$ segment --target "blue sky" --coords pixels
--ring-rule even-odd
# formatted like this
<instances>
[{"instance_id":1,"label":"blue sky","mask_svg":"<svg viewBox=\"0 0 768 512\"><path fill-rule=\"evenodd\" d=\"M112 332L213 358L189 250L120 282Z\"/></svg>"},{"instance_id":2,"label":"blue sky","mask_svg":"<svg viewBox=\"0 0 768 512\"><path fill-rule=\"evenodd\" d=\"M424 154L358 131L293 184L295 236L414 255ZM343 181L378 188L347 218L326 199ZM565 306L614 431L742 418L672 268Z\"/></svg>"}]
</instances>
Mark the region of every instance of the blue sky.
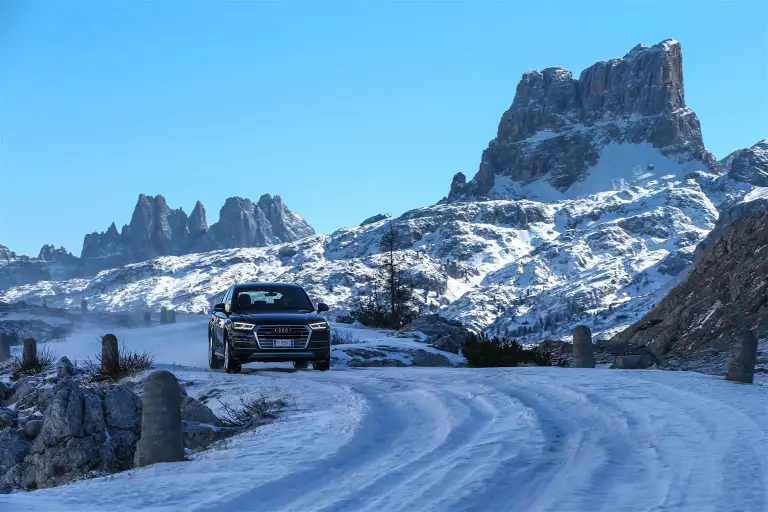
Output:
<instances>
[{"instance_id":1,"label":"blue sky","mask_svg":"<svg viewBox=\"0 0 768 512\"><path fill-rule=\"evenodd\" d=\"M279 194L320 232L330 232L380 212L395 214L440 200L448 191L453 174L460 171L472 177L523 72L558 65L577 73L595 61L622 56L637 43L652 44L671 37L682 41L687 104L699 114L706 146L719 158L768 136L768 9L762 1L528 2L438 2L351 2L77 1L57 2L4 0L0 7L0 243L20 253L36 255L43 243L62 245L79 256L84 234L128 222L139 193L163 194L171 206L190 212L196 200L202 200L212 224L226 197L237 195L256 199L263 193Z\"/></svg>"}]
</instances>

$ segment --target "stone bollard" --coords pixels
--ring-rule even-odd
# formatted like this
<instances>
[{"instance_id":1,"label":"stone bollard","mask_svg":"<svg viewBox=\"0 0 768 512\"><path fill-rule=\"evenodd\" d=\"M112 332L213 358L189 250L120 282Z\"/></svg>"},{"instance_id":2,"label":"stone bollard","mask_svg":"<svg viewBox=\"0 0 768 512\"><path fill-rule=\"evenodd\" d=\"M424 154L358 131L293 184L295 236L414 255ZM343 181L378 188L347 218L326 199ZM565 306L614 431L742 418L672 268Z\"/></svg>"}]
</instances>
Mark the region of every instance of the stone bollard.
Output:
<instances>
[{"instance_id":1,"label":"stone bollard","mask_svg":"<svg viewBox=\"0 0 768 512\"><path fill-rule=\"evenodd\" d=\"M115 335L111 334L105 334L102 339L101 371L103 375L116 375L119 371L119 354L118 341Z\"/></svg>"},{"instance_id":2,"label":"stone bollard","mask_svg":"<svg viewBox=\"0 0 768 512\"><path fill-rule=\"evenodd\" d=\"M758 340L752 331L744 329L735 333L735 340L732 346L730 359L726 376L726 380L744 383L753 383L754 373L757 358L758 346Z\"/></svg>"},{"instance_id":3,"label":"stone bollard","mask_svg":"<svg viewBox=\"0 0 768 512\"><path fill-rule=\"evenodd\" d=\"M168 310L165 306L161 308L160 317L160 324L164 324L168 323Z\"/></svg>"},{"instance_id":4,"label":"stone bollard","mask_svg":"<svg viewBox=\"0 0 768 512\"><path fill-rule=\"evenodd\" d=\"M174 310L169 310L167 313L167 317L168 323L176 323L176 311Z\"/></svg>"},{"instance_id":5,"label":"stone bollard","mask_svg":"<svg viewBox=\"0 0 768 512\"><path fill-rule=\"evenodd\" d=\"M37 365L37 350L36 341L32 338L28 338L23 341L22 362L22 368L29 368Z\"/></svg>"},{"instance_id":6,"label":"stone bollard","mask_svg":"<svg viewBox=\"0 0 768 512\"><path fill-rule=\"evenodd\" d=\"M594 347L592 341L591 331L587 326L579 325L573 330L573 368L595 368L594 355Z\"/></svg>"},{"instance_id":7,"label":"stone bollard","mask_svg":"<svg viewBox=\"0 0 768 512\"><path fill-rule=\"evenodd\" d=\"M87 300L83 299L81 302L81 309L82 313L87 313L88 311L88 305Z\"/></svg>"},{"instance_id":8,"label":"stone bollard","mask_svg":"<svg viewBox=\"0 0 768 512\"><path fill-rule=\"evenodd\" d=\"M138 443L135 456L135 466L141 467L156 463L180 461L184 459L184 439L182 427L181 408L181 389L177 379L172 373L164 370L152 372L145 384L142 398L143 404L141 430L141 436Z\"/></svg>"},{"instance_id":9,"label":"stone bollard","mask_svg":"<svg viewBox=\"0 0 768 512\"><path fill-rule=\"evenodd\" d=\"M143 316L143 319L146 326L151 326L151 313L149 312L145 312Z\"/></svg>"},{"instance_id":10,"label":"stone bollard","mask_svg":"<svg viewBox=\"0 0 768 512\"><path fill-rule=\"evenodd\" d=\"M11 358L11 351L12 337L5 333L0 333L0 361L4 361Z\"/></svg>"}]
</instances>

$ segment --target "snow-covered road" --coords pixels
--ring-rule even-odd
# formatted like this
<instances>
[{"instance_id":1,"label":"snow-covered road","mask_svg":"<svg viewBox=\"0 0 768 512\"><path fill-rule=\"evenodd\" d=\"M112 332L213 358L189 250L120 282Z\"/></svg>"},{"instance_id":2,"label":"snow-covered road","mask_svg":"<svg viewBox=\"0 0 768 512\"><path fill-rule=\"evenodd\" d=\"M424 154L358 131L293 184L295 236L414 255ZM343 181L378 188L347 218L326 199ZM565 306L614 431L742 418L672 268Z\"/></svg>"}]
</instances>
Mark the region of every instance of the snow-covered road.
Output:
<instances>
[{"instance_id":1,"label":"snow-covered road","mask_svg":"<svg viewBox=\"0 0 768 512\"><path fill-rule=\"evenodd\" d=\"M196 381L193 391L226 387L235 394L256 387L290 395L296 402L280 421L231 440L226 447L197 456L193 462L161 465L43 491L0 496L0 510L57 510L332 511L447 511L451 510L516 511L768 511L768 396L763 388L733 384L717 378L690 373L532 368L474 370L454 369L383 368L377 369L287 373L266 371L234 376L191 370L180 372L180 377Z\"/></svg>"},{"instance_id":2,"label":"snow-covered road","mask_svg":"<svg viewBox=\"0 0 768 512\"><path fill-rule=\"evenodd\" d=\"M266 393L288 398L289 405L278 421L228 440L220 447L193 456L190 462L158 465L45 490L0 495L0 511L204 511L208 512L273 511L636 511L755 512L768 510L768 387L733 384L721 378L681 372L551 368L470 369L466 368L336 368L329 372L304 371L294 372L274 371L278 365L261 366L247 374L233 375L207 371L204 341L205 319L191 318L174 325L115 332L129 348L152 351L161 365L174 371L192 395L208 394L236 400L243 394ZM79 361L98 350L100 328L79 331L66 342L49 345L60 354ZM375 339L374 332L360 332L360 337Z\"/></svg>"}]
</instances>

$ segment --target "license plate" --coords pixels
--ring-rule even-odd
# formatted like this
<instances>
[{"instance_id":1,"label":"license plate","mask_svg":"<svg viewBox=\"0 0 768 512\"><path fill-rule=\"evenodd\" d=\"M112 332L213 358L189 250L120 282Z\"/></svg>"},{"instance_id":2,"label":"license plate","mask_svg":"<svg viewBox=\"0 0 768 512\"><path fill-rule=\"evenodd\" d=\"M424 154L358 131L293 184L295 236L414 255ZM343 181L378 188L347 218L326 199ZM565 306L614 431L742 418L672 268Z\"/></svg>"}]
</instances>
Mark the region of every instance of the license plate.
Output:
<instances>
[{"instance_id":1,"label":"license plate","mask_svg":"<svg viewBox=\"0 0 768 512\"><path fill-rule=\"evenodd\" d=\"M274 340L274 344L273 346L277 348L292 348L293 346L293 340L291 339L285 340L287 339L282 339L284 340Z\"/></svg>"}]
</instances>

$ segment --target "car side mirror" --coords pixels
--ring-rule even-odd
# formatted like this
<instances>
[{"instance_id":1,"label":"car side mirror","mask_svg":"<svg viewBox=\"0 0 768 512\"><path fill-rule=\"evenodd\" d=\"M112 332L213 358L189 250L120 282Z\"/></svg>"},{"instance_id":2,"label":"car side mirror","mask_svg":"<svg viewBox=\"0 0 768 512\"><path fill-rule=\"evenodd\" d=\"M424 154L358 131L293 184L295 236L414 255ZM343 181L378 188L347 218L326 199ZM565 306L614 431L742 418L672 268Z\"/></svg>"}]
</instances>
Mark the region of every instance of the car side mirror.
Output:
<instances>
[{"instance_id":1,"label":"car side mirror","mask_svg":"<svg viewBox=\"0 0 768 512\"><path fill-rule=\"evenodd\" d=\"M219 312L224 313L225 311L225 304L223 303L219 303L214 305L213 310L215 312Z\"/></svg>"},{"instance_id":2,"label":"car side mirror","mask_svg":"<svg viewBox=\"0 0 768 512\"><path fill-rule=\"evenodd\" d=\"M329 311L329 308L327 304L323 303L318 303L317 308L318 313Z\"/></svg>"}]
</instances>

